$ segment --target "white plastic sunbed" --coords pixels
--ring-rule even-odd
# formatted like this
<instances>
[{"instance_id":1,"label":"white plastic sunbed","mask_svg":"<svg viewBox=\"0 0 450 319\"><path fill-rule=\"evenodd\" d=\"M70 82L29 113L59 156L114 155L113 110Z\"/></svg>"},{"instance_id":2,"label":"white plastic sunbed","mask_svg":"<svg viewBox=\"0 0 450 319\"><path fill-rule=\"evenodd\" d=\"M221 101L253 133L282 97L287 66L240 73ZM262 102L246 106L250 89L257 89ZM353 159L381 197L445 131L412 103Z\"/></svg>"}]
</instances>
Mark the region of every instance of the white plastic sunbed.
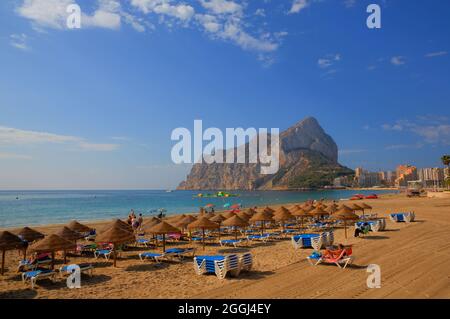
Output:
<instances>
[{"instance_id":1,"label":"white plastic sunbed","mask_svg":"<svg viewBox=\"0 0 450 319\"><path fill-rule=\"evenodd\" d=\"M36 282L36 281L44 279L49 279L53 282L57 281L56 280L56 272L52 270L34 270L36 271L31 271L23 273L22 274L22 279L23 283L26 283L29 279L31 283L31 288L34 289Z\"/></svg>"},{"instance_id":2,"label":"white plastic sunbed","mask_svg":"<svg viewBox=\"0 0 450 319\"><path fill-rule=\"evenodd\" d=\"M80 271L89 275L89 277L92 277L93 275L93 270L94 268L92 264L77 264L78 267L80 267ZM64 267L60 267L59 271L61 275L61 276L66 274L71 274L70 270L69 272L70 266L62 266Z\"/></svg>"}]
</instances>

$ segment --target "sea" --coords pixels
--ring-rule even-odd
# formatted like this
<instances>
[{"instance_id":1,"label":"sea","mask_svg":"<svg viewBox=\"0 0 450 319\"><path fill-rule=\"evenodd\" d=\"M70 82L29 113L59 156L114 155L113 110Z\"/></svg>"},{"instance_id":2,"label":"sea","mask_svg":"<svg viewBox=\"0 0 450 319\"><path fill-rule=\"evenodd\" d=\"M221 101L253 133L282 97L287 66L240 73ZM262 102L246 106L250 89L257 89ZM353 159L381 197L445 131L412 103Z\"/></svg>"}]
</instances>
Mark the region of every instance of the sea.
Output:
<instances>
[{"instance_id":1,"label":"sea","mask_svg":"<svg viewBox=\"0 0 450 319\"><path fill-rule=\"evenodd\" d=\"M395 191L389 190L372 190L368 191L342 190L301 191L240 191L232 192L237 197L198 197L199 191L176 191L170 192L163 190L96 190L62 191L0 191L0 228L4 228L53 224L63 224L75 219L82 222L104 220L116 218L126 218L132 208L136 213L141 213L146 217L155 216L162 211L167 215L183 213L198 213L200 208L210 204L214 205L216 211L225 210L227 206L239 204L246 208L251 207L258 207L275 204L284 204L304 202L309 199L320 199L337 200L350 198L357 193L362 195L391 193Z\"/></svg>"}]
</instances>

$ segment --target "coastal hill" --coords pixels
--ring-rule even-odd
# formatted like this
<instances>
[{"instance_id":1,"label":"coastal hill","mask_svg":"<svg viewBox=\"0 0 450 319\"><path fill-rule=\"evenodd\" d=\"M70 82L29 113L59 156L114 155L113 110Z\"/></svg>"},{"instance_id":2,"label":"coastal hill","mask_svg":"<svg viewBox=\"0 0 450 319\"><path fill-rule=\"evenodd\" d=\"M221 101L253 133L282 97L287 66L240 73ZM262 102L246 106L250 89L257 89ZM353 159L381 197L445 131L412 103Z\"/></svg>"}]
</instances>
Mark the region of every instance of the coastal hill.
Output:
<instances>
[{"instance_id":1,"label":"coastal hill","mask_svg":"<svg viewBox=\"0 0 450 319\"><path fill-rule=\"evenodd\" d=\"M178 190L278 190L299 189L320 188L331 184L335 177L352 174L354 172L338 163L338 148L334 141L322 128L316 119L312 117L308 117L280 134L280 168L277 173L270 175L260 175L260 163L252 164L239 164L217 163L209 164L203 163L194 165L186 180L179 185ZM248 144L245 144L246 149L248 157Z\"/></svg>"}]
</instances>

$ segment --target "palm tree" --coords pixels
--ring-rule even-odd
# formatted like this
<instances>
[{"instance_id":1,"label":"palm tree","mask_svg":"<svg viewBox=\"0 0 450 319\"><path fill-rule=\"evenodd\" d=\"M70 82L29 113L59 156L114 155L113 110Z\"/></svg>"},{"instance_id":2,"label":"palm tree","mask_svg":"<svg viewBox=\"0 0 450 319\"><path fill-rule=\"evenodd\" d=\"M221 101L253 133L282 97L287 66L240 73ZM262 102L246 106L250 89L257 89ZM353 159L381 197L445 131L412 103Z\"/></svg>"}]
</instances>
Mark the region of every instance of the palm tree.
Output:
<instances>
[{"instance_id":1,"label":"palm tree","mask_svg":"<svg viewBox=\"0 0 450 319\"><path fill-rule=\"evenodd\" d=\"M445 181L447 185L447 187L450 187L450 155L445 155L441 157L442 163L447 166L447 172L445 177Z\"/></svg>"},{"instance_id":2,"label":"palm tree","mask_svg":"<svg viewBox=\"0 0 450 319\"><path fill-rule=\"evenodd\" d=\"M448 167L450 167L450 155L445 155L441 157L442 163Z\"/></svg>"}]
</instances>

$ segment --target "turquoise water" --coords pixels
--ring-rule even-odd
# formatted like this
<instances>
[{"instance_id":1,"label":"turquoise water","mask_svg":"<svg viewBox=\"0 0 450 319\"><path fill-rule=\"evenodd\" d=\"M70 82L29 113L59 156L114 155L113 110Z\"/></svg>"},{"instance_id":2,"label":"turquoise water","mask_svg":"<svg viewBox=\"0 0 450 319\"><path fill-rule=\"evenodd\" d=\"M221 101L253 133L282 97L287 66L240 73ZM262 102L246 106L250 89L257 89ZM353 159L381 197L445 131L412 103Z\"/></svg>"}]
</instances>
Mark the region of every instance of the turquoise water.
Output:
<instances>
[{"instance_id":1,"label":"turquoise water","mask_svg":"<svg viewBox=\"0 0 450 319\"><path fill-rule=\"evenodd\" d=\"M154 211L163 208L167 210L167 215L178 213L198 212L200 207L210 204L216 205L216 210L223 209L223 205L227 203L234 204L241 204L245 207L261 206L270 204L291 203L301 202L310 199L338 199L349 198L356 193L367 194L375 193L380 194L393 191L364 191L334 190L303 192L270 191L262 192L235 192L241 197L231 198L192 198L198 191L175 191L170 193L163 191L100 191L0 191L0 228L9 227L65 223L73 219L83 221L102 220L114 218L126 218L131 208L147 217L158 213Z\"/></svg>"}]
</instances>

